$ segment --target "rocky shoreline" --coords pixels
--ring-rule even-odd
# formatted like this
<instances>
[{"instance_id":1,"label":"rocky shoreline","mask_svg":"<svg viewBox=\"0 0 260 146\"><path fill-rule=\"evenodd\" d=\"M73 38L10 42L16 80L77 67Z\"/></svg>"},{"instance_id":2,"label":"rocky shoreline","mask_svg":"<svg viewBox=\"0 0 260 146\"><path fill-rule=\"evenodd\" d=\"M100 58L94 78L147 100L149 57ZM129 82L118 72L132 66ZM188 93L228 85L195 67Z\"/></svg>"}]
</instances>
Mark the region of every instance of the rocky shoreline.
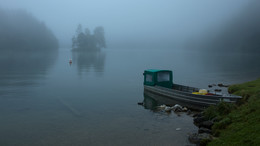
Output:
<instances>
[{"instance_id":1,"label":"rocky shoreline","mask_svg":"<svg viewBox=\"0 0 260 146\"><path fill-rule=\"evenodd\" d=\"M182 112L187 113L185 114L193 116L194 125L195 125L199 128L197 133L194 133L188 134L188 138L191 143L198 145L203 145L212 140L213 138L212 133L212 129L211 129L214 123L214 119L212 120L207 120L207 118L203 116L203 112L197 113L195 113L189 109L180 105L176 104L177 105L171 106L163 105L157 106L153 109L156 111L166 112L169 113L173 112L178 115ZM143 102L139 102L138 105L144 105L144 103ZM178 129L177 127L176 131Z\"/></svg>"},{"instance_id":2,"label":"rocky shoreline","mask_svg":"<svg viewBox=\"0 0 260 146\"><path fill-rule=\"evenodd\" d=\"M168 107L164 105L156 106L157 110L165 112L170 112L172 111L179 116L179 112L187 112L187 115L193 116L193 122L198 128L198 132L188 134L189 141L195 145L201 145L201 146L210 144L211 145L260 145L260 138L259 140L260 130L259 118L260 112L260 77L259 79L241 84L229 85L228 92L235 95L242 96L242 99L236 103L230 104L232 103L221 102L215 106L211 106L207 108L200 112L192 111L179 105L178 106ZM222 85L223 87L228 85Z\"/></svg>"},{"instance_id":3,"label":"rocky shoreline","mask_svg":"<svg viewBox=\"0 0 260 146\"><path fill-rule=\"evenodd\" d=\"M188 134L188 138L191 143L202 146L207 144L209 142L214 139L213 133L212 131L212 127L214 124L214 123L218 121L217 118L214 118L210 120L204 116L204 112L203 111L198 113L193 113L191 110L181 106L177 104L173 106L169 106L163 105L157 106L156 110L170 113L172 111L178 115L178 113L182 112L186 112L187 115L192 115L194 124L195 125L199 128L198 131L199 132Z\"/></svg>"},{"instance_id":4,"label":"rocky shoreline","mask_svg":"<svg viewBox=\"0 0 260 146\"><path fill-rule=\"evenodd\" d=\"M217 118L212 118L214 119L210 120L204 116L203 111L198 113L195 113L193 112L189 109L180 105L176 104L177 105L171 106L161 105L156 107L157 112L158 111L169 112L167 113L173 112L177 114L181 112L186 112L187 115L192 115L194 124L195 125L199 128L197 133L192 133L188 134L188 138L191 143L198 145L205 145L209 142L214 139L213 133L212 131L212 127L214 124L214 122L217 122Z\"/></svg>"},{"instance_id":5,"label":"rocky shoreline","mask_svg":"<svg viewBox=\"0 0 260 146\"><path fill-rule=\"evenodd\" d=\"M199 145L205 145L210 141L214 139L212 131L212 127L216 121L216 119L208 120L207 119L204 115L203 117L203 112L196 114L193 115L194 119L193 120L195 125L199 128L197 133L195 133L189 134L189 141L194 144Z\"/></svg>"}]
</instances>

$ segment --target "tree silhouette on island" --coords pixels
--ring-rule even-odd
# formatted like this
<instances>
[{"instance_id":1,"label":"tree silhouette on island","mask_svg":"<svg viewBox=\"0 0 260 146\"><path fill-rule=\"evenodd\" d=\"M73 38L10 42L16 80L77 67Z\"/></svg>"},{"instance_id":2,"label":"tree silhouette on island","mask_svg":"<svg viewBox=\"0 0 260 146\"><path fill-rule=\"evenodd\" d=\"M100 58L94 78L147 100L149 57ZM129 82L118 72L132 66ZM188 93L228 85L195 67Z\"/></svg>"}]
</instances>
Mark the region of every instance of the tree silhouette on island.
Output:
<instances>
[{"instance_id":1,"label":"tree silhouette on island","mask_svg":"<svg viewBox=\"0 0 260 146\"><path fill-rule=\"evenodd\" d=\"M81 24L79 24L76 30L76 33L74 37L73 35L72 42L72 50L75 51L88 51L92 50L92 51L101 49L102 48L106 48L106 46L104 34L104 28L101 26L95 28L93 33L92 35L90 31L87 27L85 30L85 32L83 32Z\"/></svg>"}]
</instances>

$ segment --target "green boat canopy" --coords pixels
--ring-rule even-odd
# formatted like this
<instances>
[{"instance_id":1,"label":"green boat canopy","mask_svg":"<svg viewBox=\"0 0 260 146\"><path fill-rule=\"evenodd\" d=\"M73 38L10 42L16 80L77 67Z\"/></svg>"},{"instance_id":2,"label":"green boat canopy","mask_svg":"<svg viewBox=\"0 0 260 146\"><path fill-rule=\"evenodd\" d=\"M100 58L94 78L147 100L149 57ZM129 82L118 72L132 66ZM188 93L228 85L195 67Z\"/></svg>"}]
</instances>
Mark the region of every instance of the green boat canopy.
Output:
<instances>
[{"instance_id":1,"label":"green boat canopy","mask_svg":"<svg viewBox=\"0 0 260 146\"><path fill-rule=\"evenodd\" d=\"M172 75L172 71L170 70L165 70L151 69L147 69L149 70L145 70L143 74L144 76L144 85L152 86L156 86L155 85L164 87L168 88L172 88L173 86L173 84L172 79L173 79Z\"/></svg>"}]
</instances>

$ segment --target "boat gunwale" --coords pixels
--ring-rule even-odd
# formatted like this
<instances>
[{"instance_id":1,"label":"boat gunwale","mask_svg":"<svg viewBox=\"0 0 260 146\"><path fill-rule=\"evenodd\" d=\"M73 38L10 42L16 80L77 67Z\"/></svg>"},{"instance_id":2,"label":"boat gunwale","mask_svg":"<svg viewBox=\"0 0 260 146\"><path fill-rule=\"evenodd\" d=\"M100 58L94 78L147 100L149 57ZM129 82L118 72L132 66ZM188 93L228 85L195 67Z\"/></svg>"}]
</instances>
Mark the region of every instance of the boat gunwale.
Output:
<instances>
[{"instance_id":1,"label":"boat gunwale","mask_svg":"<svg viewBox=\"0 0 260 146\"><path fill-rule=\"evenodd\" d=\"M172 98L172 97L165 95L159 94L156 92L155 92L148 90L144 90L144 95L151 96L149 97L155 99L153 100L158 100L159 103L160 99L157 98L158 96L162 98L167 98L168 100L172 100L173 102L165 102L161 103L164 104L172 106L176 104L182 104L180 105L185 106L191 109L196 110L202 110L209 106L213 105L217 105L216 104L202 103L200 102L188 101L181 99Z\"/></svg>"},{"instance_id":2,"label":"boat gunwale","mask_svg":"<svg viewBox=\"0 0 260 146\"><path fill-rule=\"evenodd\" d=\"M175 92L167 91L166 90L161 92L165 92L169 94L170 95L184 97L183 99L198 100L200 100L206 102L211 102L215 103L219 101L219 100L214 99L210 100L212 99L206 99L198 98L190 96L184 95L186 94L181 94L177 93L177 95ZM162 89L157 88L157 89L162 90Z\"/></svg>"},{"instance_id":3,"label":"boat gunwale","mask_svg":"<svg viewBox=\"0 0 260 146\"><path fill-rule=\"evenodd\" d=\"M154 86L154 87L164 90L168 90L170 92L174 91L177 92L185 94L190 95L197 97L211 98L215 98L219 99L219 98L234 99L240 99L243 97L239 96L230 94L226 94L230 96L214 95L203 95L193 94L189 92L181 91L176 89L172 89L159 86ZM185 86L191 88L192 88L194 87ZM194 88L194 89L198 89L196 88Z\"/></svg>"},{"instance_id":4,"label":"boat gunwale","mask_svg":"<svg viewBox=\"0 0 260 146\"><path fill-rule=\"evenodd\" d=\"M183 102L185 102L198 105L203 106L203 105L205 106L216 105L217 103L204 102L202 101L188 99L177 97L172 97L171 95L160 92L160 93L154 91L146 88L145 90L148 90L148 92L152 92L152 93L164 96L170 99L177 100Z\"/></svg>"},{"instance_id":5,"label":"boat gunwale","mask_svg":"<svg viewBox=\"0 0 260 146\"><path fill-rule=\"evenodd\" d=\"M150 91L151 92L163 95L163 96L167 96L167 97L183 101L192 102L194 102L209 105L214 105L218 103L222 100L229 103L235 103L237 100L238 99L242 98L238 96L232 97L234 96L229 97L221 96L213 96L213 99L212 96L213 95L198 95L186 92L175 90L162 87L158 86L148 86L144 85L145 89ZM152 90L157 90L157 92L155 91ZM175 92L177 91L177 95ZM210 97L212 97L211 98L207 98ZM224 100L227 99L229 100ZM184 93L186 94L183 94ZM189 96L190 95L192 96Z\"/></svg>"}]
</instances>

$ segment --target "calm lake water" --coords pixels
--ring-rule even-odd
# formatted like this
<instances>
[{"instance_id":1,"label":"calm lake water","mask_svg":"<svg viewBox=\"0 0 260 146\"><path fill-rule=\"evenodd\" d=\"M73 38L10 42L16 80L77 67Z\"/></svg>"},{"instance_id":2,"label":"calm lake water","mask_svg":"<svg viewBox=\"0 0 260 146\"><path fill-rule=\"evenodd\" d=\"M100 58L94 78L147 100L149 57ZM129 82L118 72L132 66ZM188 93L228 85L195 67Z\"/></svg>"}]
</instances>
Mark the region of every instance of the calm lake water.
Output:
<instances>
[{"instance_id":1,"label":"calm lake water","mask_svg":"<svg viewBox=\"0 0 260 146\"><path fill-rule=\"evenodd\" d=\"M196 132L198 128L193 125L193 118L183 113L178 116L176 113L167 114L162 112L155 112L136 104L144 100L143 91L143 78L142 74L145 69L168 69L173 70L174 82L180 84L195 86L201 88L207 88L208 84L216 83L232 84L251 80L259 77L259 63L254 60L254 55L224 54L214 54L206 53L202 54L194 51L182 51L167 49L158 50L154 49L105 49L98 52L81 53L75 52L71 52L69 48L60 48L58 52L54 52L49 55L43 55L43 53L9 53L0 55L1 66L0 77L0 145L101 145L185 145L189 144L187 133ZM69 59L72 59L72 65L69 64ZM177 131L176 128L182 129Z\"/></svg>"}]
</instances>

